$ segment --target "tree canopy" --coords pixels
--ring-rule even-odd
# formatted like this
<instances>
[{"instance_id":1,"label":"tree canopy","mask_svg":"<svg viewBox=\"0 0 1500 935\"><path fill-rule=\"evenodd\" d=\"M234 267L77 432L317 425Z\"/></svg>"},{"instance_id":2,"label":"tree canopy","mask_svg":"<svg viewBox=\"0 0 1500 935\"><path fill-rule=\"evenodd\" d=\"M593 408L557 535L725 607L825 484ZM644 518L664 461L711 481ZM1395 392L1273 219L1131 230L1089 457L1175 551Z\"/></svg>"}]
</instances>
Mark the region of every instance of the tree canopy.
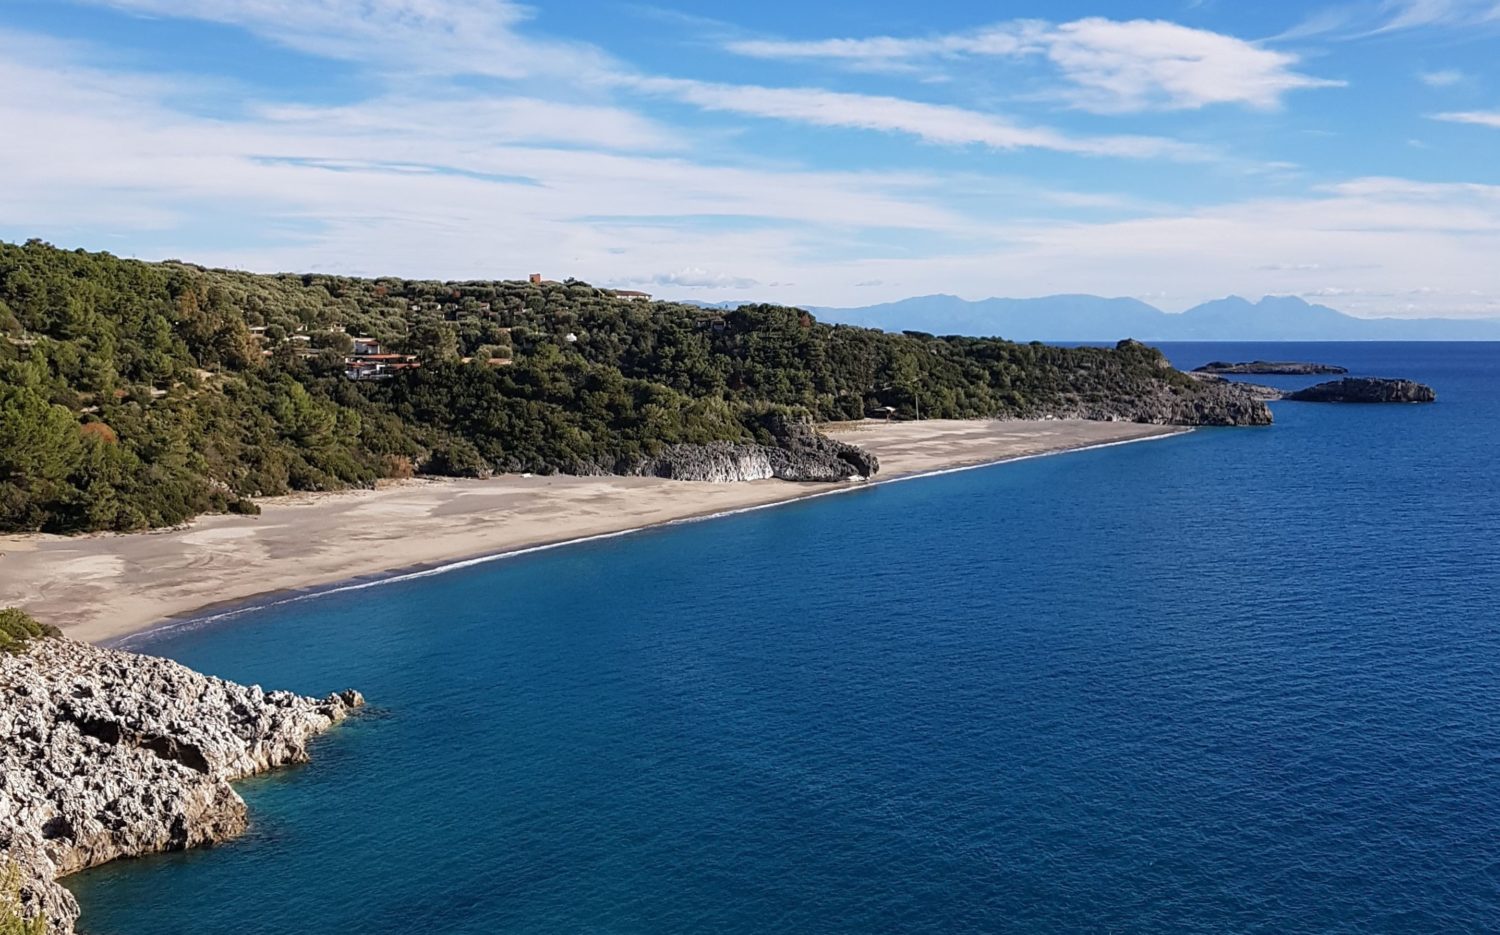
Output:
<instances>
[{"instance_id":1,"label":"tree canopy","mask_svg":"<svg viewBox=\"0 0 1500 935\"><path fill-rule=\"evenodd\" d=\"M1166 367L1158 352L1131 343L1118 349L1070 348L824 325L800 309L752 304L727 312L674 303L625 301L588 284L514 281L443 282L305 274L260 275L174 262L148 263L31 242L0 245L0 531L134 530L176 524L204 511L254 510L248 498L305 490L338 489L421 472L473 476L499 471L599 473L618 470L671 444L768 439L767 415L816 420L857 419L875 405L930 417L1037 415L1163 383L1189 393L1193 382ZM424 366L367 382L344 378L352 336L376 338L388 348L418 355Z\"/></svg>"}]
</instances>

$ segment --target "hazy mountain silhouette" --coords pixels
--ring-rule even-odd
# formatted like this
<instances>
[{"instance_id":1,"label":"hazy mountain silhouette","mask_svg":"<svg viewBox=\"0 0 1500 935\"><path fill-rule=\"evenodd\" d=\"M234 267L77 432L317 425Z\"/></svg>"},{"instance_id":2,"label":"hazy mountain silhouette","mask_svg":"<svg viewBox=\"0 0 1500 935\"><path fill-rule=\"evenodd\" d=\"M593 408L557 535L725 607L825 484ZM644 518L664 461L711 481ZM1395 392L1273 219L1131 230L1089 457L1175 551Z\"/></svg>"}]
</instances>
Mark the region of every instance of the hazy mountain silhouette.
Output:
<instances>
[{"instance_id":1,"label":"hazy mountain silhouette","mask_svg":"<svg viewBox=\"0 0 1500 935\"><path fill-rule=\"evenodd\" d=\"M931 295L861 308L811 308L820 320L879 328L889 331L912 330L935 333L1001 337L1022 341L1114 341L1127 336L1147 341L1491 340L1500 340L1500 319L1361 319L1294 297L1266 297L1255 303L1237 296L1208 302L1179 314L1167 313L1137 299L1066 295L1027 299L994 298L971 302L951 295Z\"/></svg>"}]
</instances>

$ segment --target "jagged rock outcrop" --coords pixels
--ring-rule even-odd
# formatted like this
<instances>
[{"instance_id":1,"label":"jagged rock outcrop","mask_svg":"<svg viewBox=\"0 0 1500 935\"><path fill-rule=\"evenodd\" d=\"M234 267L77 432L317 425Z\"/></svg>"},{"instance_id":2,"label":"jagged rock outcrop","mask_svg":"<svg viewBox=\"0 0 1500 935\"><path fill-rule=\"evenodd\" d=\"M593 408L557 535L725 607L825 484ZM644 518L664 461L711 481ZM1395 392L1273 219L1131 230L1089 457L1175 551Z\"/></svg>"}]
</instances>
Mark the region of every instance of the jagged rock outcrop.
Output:
<instances>
[{"instance_id":1,"label":"jagged rock outcrop","mask_svg":"<svg viewBox=\"0 0 1500 935\"><path fill-rule=\"evenodd\" d=\"M777 445L722 442L699 445L679 445L670 447L654 457L629 467L623 473L680 480L704 481L720 483L772 479L806 482L835 482L875 476L879 469L878 457L862 448L828 438L806 423L776 421L768 427Z\"/></svg>"},{"instance_id":2,"label":"jagged rock outcrop","mask_svg":"<svg viewBox=\"0 0 1500 935\"><path fill-rule=\"evenodd\" d=\"M1345 374L1349 372L1346 368L1334 365L1302 362L1279 362L1257 361L1235 363L1220 361L1215 361L1195 369L1194 373L1252 375L1304 375Z\"/></svg>"},{"instance_id":3,"label":"jagged rock outcrop","mask_svg":"<svg viewBox=\"0 0 1500 935\"><path fill-rule=\"evenodd\" d=\"M1245 393L1263 401L1270 402L1277 401L1283 398L1285 394L1283 390L1269 386L1241 381L1232 381L1223 376L1197 371L1192 371L1187 374L1202 383L1224 384L1233 387L1235 391Z\"/></svg>"},{"instance_id":4,"label":"jagged rock outcrop","mask_svg":"<svg viewBox=\"0 0 1500 935\"><path fill-rule=\"evenodd\" d=\"M1072 418L1084 420L1191 426L1260 426L1273 424L1273 416L1265 400L1243 385L1227 381L1221 382L1190 381L1185 385L1162 383L1151 384L1131 394L1077 400L1061 405L1053 405L1027 413L1032 418Z\"/></svg>"},{"instance_id":5,"label":"jagged rock outcrop","mask_svg":"<svg viewBox=\"0 0 1500 935\"><path fill-rule=\"evenodd\" d=\"M1377 403L1428 403L1436 401L1436 392L1430 387L1412 380L1377 378L1346 378L1341 380L1322 383L1306 389L1286 394L1283 398L1294 401L1312 402Z\"/></svg>"},{"instance_id":6,"label":"jagged rock outcrop","mask_svg":"<svg viewBox=\"0 0 1500 935\"><path fill-rule=\"evenodd\" d=\"M246 827L246 805L230 785L233 780L307 759L307 742L364 703L356 691L318 700L204 676L174 662L55 638L36 641L23 654L0 654L0 862L13 862L22 872L22 901L28 915L46 915L50 935L72 933L78 904L55 879L114 859L213 844L239 834Z\"/></svg>"}]
</instances>

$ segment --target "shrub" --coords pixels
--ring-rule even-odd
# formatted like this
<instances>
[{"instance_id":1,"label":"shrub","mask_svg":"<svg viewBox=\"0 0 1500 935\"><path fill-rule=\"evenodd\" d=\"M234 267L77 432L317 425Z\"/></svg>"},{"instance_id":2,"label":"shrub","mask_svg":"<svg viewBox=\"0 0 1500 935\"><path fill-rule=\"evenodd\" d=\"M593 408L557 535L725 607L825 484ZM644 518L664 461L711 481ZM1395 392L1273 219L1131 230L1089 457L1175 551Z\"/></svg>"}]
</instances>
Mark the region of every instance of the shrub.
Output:
<instances>
[{"instance_id":1,"label":"shrub","mask_svg":"<svg viewBox=\"0 0 1500 935\"><path fill-rule=\"evenodd\" d=\"M262 511L260 505L254 501L248 498L238 498L227 502L226 507L227 511L232 514L254 516L260 515Z\"/></svg>"},{"instance_id":2,"label":"shrub","mask_svg":"<svg viewBox=\"0 0 1500 935\"><path fill-rule=\"evenodd\" d=\"M402 455L388 454L381 459L382 472L385 477L393 479L409 479L415 475L415 468L410 458Z\"/></svg>"},{"instance_id":3,"label":"shrub","mask_svg":"<svg viewBox=\"0 0 1500 935\"><path fill-rule=\"evenodd\" d=\"M0 872L0 935L46 935L47 929L46 919L40 917L29 919L24 915L20 894L21 886L20 870L14 863L8 863Z\"/></svg>"},{"instance_id":4,"label":"shrub","mask_svg":"<svg viewBox=\"0 0 1500 935\"><path fill-rule=\"evenodd\" d=\"M0 609L0 652L17 652L23 649L28 642L34 639L61 636L60 632L57 628L41 624L23 611L16 608ZM0 928L0 935L5 935L4 930Z\"/></svg>"}]
</instances>

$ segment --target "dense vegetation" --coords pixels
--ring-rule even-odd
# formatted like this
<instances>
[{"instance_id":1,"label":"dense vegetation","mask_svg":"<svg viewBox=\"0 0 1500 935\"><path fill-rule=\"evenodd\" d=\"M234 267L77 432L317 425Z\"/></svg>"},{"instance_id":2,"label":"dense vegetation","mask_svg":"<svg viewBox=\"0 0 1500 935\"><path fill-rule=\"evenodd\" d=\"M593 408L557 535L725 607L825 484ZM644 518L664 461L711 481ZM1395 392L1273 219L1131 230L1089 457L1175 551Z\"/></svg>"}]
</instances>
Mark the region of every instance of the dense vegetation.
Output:
<instances>
[{"instance_id":1,"label":"dense vegetation","mask_svg":"<svg viewBox=\"0 0 1500 935\"><path fill-rule=\"evenodd\" d=\"M45 637L59 636L60 632L57 628L39 623L23 611L15 608L0 609L0 653L15 652L24 648L29 641Z\"/></svg>"},{"instance_id":2,"label":"dense vegetation","mask_svg":"<svg viewBox=\"0 0 1500 935\"><path fill-rule=\"evenodd\" d=\"M126 530L173 524L205 511L256 510L251 497L364 484L417 472L477 476L494 471L617 471L669 444L761 439L778 418L835 420L861 417L871 406L893 406L900 416L953 417L1039 414L1118 396L1134 386L1170 384L1174 393L1192 393L1194 385L1148 348L1074 349L822 325L798 309L756 305L725 313L672 303L628 302L581 282L440 282L218 271L178 262L148 263L32 243L0 246L0 530ZM355 382L342 376L352 335L371 335L425 363L388 380Z\"/></svg>"}]
</instances>

